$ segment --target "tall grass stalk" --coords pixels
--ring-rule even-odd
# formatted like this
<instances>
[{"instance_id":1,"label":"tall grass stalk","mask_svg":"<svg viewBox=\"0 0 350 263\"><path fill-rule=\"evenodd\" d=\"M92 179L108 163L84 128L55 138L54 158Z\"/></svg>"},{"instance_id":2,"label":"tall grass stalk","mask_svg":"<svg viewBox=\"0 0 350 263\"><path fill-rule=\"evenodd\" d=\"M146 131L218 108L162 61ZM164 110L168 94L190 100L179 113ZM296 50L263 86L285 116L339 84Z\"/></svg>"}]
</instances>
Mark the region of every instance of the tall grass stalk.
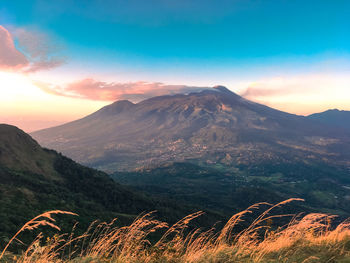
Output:
<instances>
[{"instance_id":1,"label":"tall grass stalk","mask_svg":"<svg viewBox=\"0 0 350 263\"><path fill-rule=\"evenodd\" d=\"M285 205L293 201L303 201L295 198L286 200L277 204L258 203L232 216L220 230L213 228L205 231L199 228L190 228L190 222L203 215L202 211L187 216L171 226L154 218L154 212L141 215L128 226L118 227L115 220L109 223L100 223L94 222L83 235L75 236L74 233L55 235L45 241L41 233L27 249L23 254L16 259L20 263L39 262L117 262L136 263L140 262L153 263L157 262L166 263L181 262L192 263L213 262L211 263L228 262L335 262L335 258L350 259L350 222L347 220L335 227L331 228L331 223L334 217L319 213L312 213L304 216L298 215L272 214L275 208ZM30 230L47 225L59 230L51 215L59 213L75 215L73 213L58 211L52 211L43 214L30 221L17 232L1 254L1 258L10 244L24 230ZM277 227L272 223L276 218L291 216L291 221L286 225ZM242 222L260 210L263 206L267 208L258 214L245 229L241 230ZM154 233L159 233L160 237L155 241L149 241L154 239Z\"/></svg>"}]
</instances>

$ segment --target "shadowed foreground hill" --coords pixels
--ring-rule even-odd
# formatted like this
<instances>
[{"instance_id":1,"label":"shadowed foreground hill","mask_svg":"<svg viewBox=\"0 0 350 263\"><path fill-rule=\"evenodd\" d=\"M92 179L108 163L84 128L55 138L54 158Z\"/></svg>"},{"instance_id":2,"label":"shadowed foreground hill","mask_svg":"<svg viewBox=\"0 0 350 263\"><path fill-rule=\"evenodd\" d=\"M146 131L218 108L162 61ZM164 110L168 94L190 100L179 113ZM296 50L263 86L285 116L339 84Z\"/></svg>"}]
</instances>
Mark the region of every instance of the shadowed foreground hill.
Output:
<instances>
[{"instance_id":1,"label":"shadowed foreground hill","mask_svg":"<svg viewBox=\"0 0 350 263\"><path fill-rule=\"evenodd\" d=\"M143 211L159 210L159 214L168 218L176 219L184 214L181 209L168 203L156 201L131 191L115 182L107 174L80 165L52 150L44 149L26 133L13 126L1 124L0 131L0 240L5 240L16 231L18 227L36 215L44 211L57 209L75 212L80 215L78 221L85 226L95 219L109 220L115 216L126 222Z\"/></svg>"}]
</instances>

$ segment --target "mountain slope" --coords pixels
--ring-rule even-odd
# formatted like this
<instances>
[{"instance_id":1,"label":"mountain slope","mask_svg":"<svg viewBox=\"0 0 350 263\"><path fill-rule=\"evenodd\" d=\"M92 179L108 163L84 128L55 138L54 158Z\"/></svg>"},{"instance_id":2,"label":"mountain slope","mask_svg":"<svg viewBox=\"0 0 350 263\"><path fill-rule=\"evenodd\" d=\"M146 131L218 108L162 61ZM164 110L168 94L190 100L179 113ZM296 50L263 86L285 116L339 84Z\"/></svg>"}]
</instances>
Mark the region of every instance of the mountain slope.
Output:
<instances>
[{"instance_id":1,"label":"mountain slope","mask_svg":"<svg viewBox=\"0 0 350 263\"><path fill-rule=\"evenodd\" d=\"M315 120L321 123L336 127L343 128L349 131L350 131L350 111L339 110L337 109L331 109L333 110L328 110L324 112L312 114L308 116L306 116L310 119Z\"/></svg>"},{"instance_id":2,"label":"mountain slope","mask_svg":"<svg viewBox=\"0 0 350 263\"><path fill-rule=\"evenodd\" d=\"M83 229L90 222L97 219L110 220L116 216L124 222L144 211L159 210L160 216L169 218L173 220L180 218L187 211L164 201L154 200L144 196L116 183L107 174L80 165L54 151L41 148L30 136L13 126L0 124L0 240L10 236L16 232L20 226L30 219L44 211L51 210L62 210L71 211L79 214L79 221Z\"/></svg>"},{"instance_id":3,"label":"mountain slope","mask_svg":"<svg viewBox=\"0 0 350 263\"><path fill-rule=\"evenodd\" d=\"M301 116L294 115L279 111L247 100L230 91L224 87L220 86L211 89L195 93L156 97L134 104L128 101L118 101L82 119L60 126L31 133L43 145L60 151L79 162L111 172L118 170L129 170L157 166L165 163L177 161L181 162L186 161L209 164L219 163L229 166L256 164L264 162L283 162L302 161L323 159L330 162L340 162L346 165L350 157L350 136L346 133L318 123Z\"/></svg>"}]
</instances>

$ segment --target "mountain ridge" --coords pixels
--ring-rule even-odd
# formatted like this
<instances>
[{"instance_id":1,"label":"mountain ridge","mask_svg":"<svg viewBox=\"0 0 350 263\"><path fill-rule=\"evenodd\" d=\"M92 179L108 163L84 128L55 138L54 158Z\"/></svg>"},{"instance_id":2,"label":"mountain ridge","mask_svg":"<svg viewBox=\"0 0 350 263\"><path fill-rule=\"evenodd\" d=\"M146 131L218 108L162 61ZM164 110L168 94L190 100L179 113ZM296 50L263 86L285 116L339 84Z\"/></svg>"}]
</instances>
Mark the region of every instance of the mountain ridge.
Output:
<instances>
[{"instance_id":1,"label":"mountain ridge","mask_svg":"<svg viewBox=\"0 0 350 263\"><path fill-rule=\"evenodd\" d=\"M314 120L327 125L330 125L348 130L350 131L350 111L335 109L330 109L323 112L317 113L312 114L307 116L307 118Z\"/></svg>"},{"instance_id":2,"label":"mountain ridge","mask_svg":"<svg viewBox=\"0 0 350 263\"><path fill-rule=\"evenodd\" d=\"M350 145L348 133L311 120L305 117L284 112L253 102L241 97L223 86L219 86L213 89L185 94L168 95L155 97L134 104L126 101L116 102L103 108L98 111L79 120L56 127L35 132L31 135L45 146L61 151L78 162L110 172L118 170L137 169L144 167L157 165L171 161L186 161L193 160L197 162L214 163L225 163L232 166L242 163L256 163L268 160L288 162L290 158L302 159L311 155L313 159L321 158L334 159L331 154L342 155L348 155L342 150L335 150L341 143L347 149ZM231 161L225 160L227 154L231 156ZM337 159L343 161L347 159L342 157Z\"/></svg>"}]
</instances>

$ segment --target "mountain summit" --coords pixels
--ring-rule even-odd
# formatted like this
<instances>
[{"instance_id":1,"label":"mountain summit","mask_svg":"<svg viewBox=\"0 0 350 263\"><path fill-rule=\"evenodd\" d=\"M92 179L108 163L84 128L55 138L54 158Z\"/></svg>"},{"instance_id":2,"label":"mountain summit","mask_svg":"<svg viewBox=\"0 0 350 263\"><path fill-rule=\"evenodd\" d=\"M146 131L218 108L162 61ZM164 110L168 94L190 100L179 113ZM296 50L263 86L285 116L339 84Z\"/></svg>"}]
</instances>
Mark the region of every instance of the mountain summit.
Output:
<instances>
[{"instance_id":1,"label":"mountain summit","mask_svg":"<svg viewBox=\"0 0 350 263\"><path fill-rule=\"evenodd\" d=\"M216 87L198 92L154 97L135 104L128 101L119 101L107 106L92 114L79 120L56 127L35 132L31 135L43 145L60 151L79 162L108 171L127 170L147 167L175 161L189 161L199 163L212 164L219 163L229 166L233 166L263 162L267 161L288 162L293 159L302 160L321 157L332 158L337 155L341 161L347 152L336 146L341 144L344 149L350 149L349 136L327 126L313 121L301 116L285 113L245 99L222 86Z\"/></svg>"}]
</instances>

